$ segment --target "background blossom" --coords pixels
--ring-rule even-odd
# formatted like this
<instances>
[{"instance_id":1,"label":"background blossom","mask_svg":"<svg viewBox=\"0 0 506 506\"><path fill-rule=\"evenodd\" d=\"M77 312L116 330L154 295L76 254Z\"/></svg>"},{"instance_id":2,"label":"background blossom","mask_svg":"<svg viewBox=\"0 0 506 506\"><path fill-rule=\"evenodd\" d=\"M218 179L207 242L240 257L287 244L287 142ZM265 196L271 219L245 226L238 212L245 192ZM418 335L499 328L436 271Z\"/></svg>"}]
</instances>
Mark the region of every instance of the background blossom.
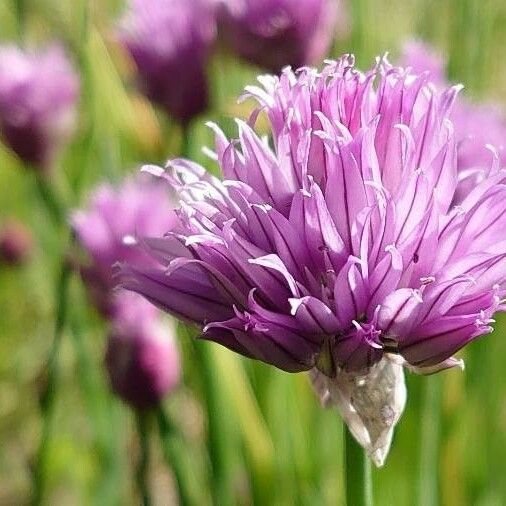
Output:
<instances>
[{"instance_id":1,"label":"background blossom","mask_svg":"<svg viewBox=\"0 0 506 506\"><path fill-rule=\"evenodd\" d=\"M108 184L100 185L91 195L89 204L86 209L75 211L72 216L72 223L79 243L85 250L89 258L81 262L79 266L81 274L87 286L92 302L104 314L110 316L114 314L115 308L113 289L116 283L113 277L113 265L120 261L128 261L135 265L156 265L152 258L140 248L135 248L134 236L139 235L161 235L172 226L174 219L171 208L171 201L166 191L158 186L154 185L149 176L144 176L126 179L118 188Z\"/></svg>"},{"instance_id":2,"label":"background blossom","mask_svg":"<svg viewBox=\"0 0 506 506\"><path fill-rule=\"evenodd\" d=\"M0 48L0 132L4 141L24 162L39 168L48 169L58 151L66 142L74 130L76 117L76 104L79 92L79 78L66 57L61 47L55 45L44 50L24 51L14 46L7 45Z\"/></svg>"},{"instance_id":3,"label":"background blossom","mask_svg":"<svg viewBox=\"0 0 506 506\"><path fill-rule=\"evenodd\" d=\"M276 73L288 64L296 68L304 65L319 62L326 53L335 35L346 31L348 20L344 3L340 0L228 0L223 3L220 16L222 33L230 48L246 60Z\"/></svg>"},{"instance_id":4,"label":"background blossom","mask_svg":"<svg viewBox=\"0 0 506 506\"><path fill-rule=\"evenodd\" d=\"M137 67L139 84L143 92L152 100L157 103L169 114L182 123L186 124L195 116L203 112L208 106L208 86L206 74L206 66L209 53L215 34L214 10L211 0L130 0L129 8L124 15L120 23L119 38L133 59Z\"/></svg>"}]
</instances>

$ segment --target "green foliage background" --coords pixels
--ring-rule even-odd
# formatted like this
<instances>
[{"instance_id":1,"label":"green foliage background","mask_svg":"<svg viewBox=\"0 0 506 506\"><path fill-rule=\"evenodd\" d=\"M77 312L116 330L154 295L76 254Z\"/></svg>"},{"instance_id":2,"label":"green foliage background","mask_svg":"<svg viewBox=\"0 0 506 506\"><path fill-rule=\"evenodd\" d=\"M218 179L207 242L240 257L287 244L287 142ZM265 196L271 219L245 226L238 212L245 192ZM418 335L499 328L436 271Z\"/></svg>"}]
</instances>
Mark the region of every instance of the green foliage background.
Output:
<instances>
[{"instance_id":1,"label":"green foliage background","mask_svg":"<svg viewBox=\"0 0 506 506\"><path fill-rule=\"evenodd\" d=\"M191 490L193 504L343 505L342 425L336 411L321 409L304 375L291 375L240 358L214 345L193 341L184 328L179 331L185 375L180 389L167 399L164 408L174 427L163 445L153 420L149 421L152 453L149 480L155 504L176 504L174 477L162 456L168 448ZM408 376L409 400L385 468L374 471L375 502L380 505L506 505L506 321L499 319L494 333L469 346L465 352L466 372L452 371L428 378ZM113 43L112 26L123 5L118 0L0 0L0 39L36 45L58 38L67 44L82 77L81 118L77 136L60 161L53 183L70 208L80 205L93 185L105 179L118 180L144 161L160 162L179 153L182 133L131 88L132 67ZM14 215L29 224L35 235L37 247L27 267L15 270L0 268L0 505L28 504L33 482L34 457L42 430L39 401L47 377L44 365L51 343L55 307L53 303L56 276L67 251L67 233L48 218L38 194L34 176L0 145L0 219ZM55 414L48 451L50 456L43 471L47 486L44 504L137 504L134 467L139 454L134 415L108 392L102 361L106 327L88 306L79 279L73 279L70 292L72 312L79 323L63 335ZM351 7L353 29L348 39L335 44L333 55L354 51L361 66L369 66L374 56L389 51L394 59L406 37L424 37L448 56L450 78L465 83L466 93L478 100L506 101L506 2L502 0L354 0ZM206 118L199 118L192 127L190 156L209 165L199 148L213 142L204 120L212 118L233 135L233 116L247 116L247 106L236 106L236 98L257 72L218 50L209 67L214 105ZM428 397L437 408L428 410L424 402Z\"/></svg>"}]
</instances>

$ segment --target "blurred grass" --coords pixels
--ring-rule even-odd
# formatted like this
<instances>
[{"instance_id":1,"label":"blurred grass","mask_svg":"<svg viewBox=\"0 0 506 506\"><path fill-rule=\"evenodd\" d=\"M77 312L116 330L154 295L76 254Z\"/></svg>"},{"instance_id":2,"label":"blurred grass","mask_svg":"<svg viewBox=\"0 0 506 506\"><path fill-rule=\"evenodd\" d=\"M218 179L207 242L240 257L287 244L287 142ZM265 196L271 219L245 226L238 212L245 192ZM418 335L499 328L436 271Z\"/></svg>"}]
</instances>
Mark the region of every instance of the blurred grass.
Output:
<instances>
[{"instance_id":1,"label":"blurred grass","mask_svg":"<svg viewBox=\"0 0 506 506\"><path fill-rule=\"evenodd\" d=\"M249 362L213 345L182 340L185 383L166 403L167 412L177 429L175 448L188 452L191 484L202 505L212 497L212 466L226 466L230 504L318 505L343 504L342 424L334 411L321 409L304 375L288 375L261 364ZM62 38L72 52L82 76L81 123L77 136L61 161L56 183L68 200L76 207L94 184L105 178L115 180L132 171L143 161L158 162L179 152L182 133L130 87L131 65L112 42L111 23L122 7L119 1L24 0L24 27L21 31L13 2L0 3L0 36L3 41L17 40L20 32L28 43ZM58 253L64 249L65 237L46 216L35 190L35 180L4 148L0 147L0 219L11 214L30 224L39 245L29 265L17 271L0 268L0 505L23 504L29 501L33 460L41 428L37 401L45 380L41 370L50 346L54 308L52 282L58 269ZM102 366L105 327L89 309L77 309L82 326L65 336L61 353L62 375L57 398L55 424L46 474L48 485L47 504L137 504L133 461L138 453L132 413L108 393ZM506 504L506 430L506 338L506 321L500 317L495 333L471 345L466 352L467 372L450 371L430 379L441 390L442 408L440 460L433 463L439 504L492 506ZM351 5L355 23L350 39L335 45L334 52L356 52L359 64L368 66L374 56L388 50L395 57L405 37L426 37L449 56L449 72L453 79L464 82L469 95L506 101L506 61L502 55L506 42L506 2L502 0L354 0ZM429 504L417 485L420 434L431 421L422 408L422 377L408 376L409 400L385 468L374 472L376 502L380 505ZM212 146L212 134L204 125L207 118L219 122L228 134L234 134L233 115L247 115L247 109L235 103L243 87L254 79L256 70L234 61L229 55L218 54L210 65L214 109L192 126L190 156L209 166L200 146ZM162 459L161 442L153 443L152 486L155 504L170 504L175 489ZM211 462L208 443L211 430L218 431L228 456L221 462ZM205 377L196 357L197 346L208 362L208 375L219 394L217 403L210 403L206 393ZM70 290L76 307L83 308L84 293L76 279ZM212 428L212 417L226 424Z\"/></svg>"}]
</instances>

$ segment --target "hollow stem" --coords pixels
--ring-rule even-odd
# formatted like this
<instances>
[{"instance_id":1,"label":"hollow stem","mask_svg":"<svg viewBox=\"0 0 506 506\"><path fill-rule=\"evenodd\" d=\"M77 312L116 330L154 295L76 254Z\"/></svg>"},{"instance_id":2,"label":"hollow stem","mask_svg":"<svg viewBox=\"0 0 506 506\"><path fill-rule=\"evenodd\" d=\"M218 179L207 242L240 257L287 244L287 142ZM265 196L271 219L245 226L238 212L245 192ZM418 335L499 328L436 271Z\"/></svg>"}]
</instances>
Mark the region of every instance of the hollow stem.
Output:
<instances>
[{"instance_id":1,"label":"hollow stem","mask_svg":"<svg viewBox=\"0 0 506 506\"><path fill-rule=\"evenodd\" d=\"M162 444L163 455L167 464L173 472L179 500L180 506L196 506L203 503L203 499L200 495L196 486L198 480L194 474L191 461L191 455L185 445L181 434L178 429L164 410L160 405L156 413L160 437Z\"/></svg>"},{"instance_id":2,"label":"hollow stem","mask_svg":"<svg viewBox=\"0 0 506 506\"><path fill-rule=\"evenodd\" d=\"M45 208L47 213L52 221L54 226L58 228L64 224L66 218L64 206L60 199L56 194L50 181L43 175L37 175L36 184L36 188L40 198Z\"/></svg>"},{"instance_id":3,"label":"hollow stem","mask_svg":"<svg viewBox=\"0 0 506 506\"><path fill-rule=\"evenodd\" d=\"M346 502L348 506L373 506L373 496L372 477L371 462L362 448L356 441L350 432L346 427L344 436L345 466L345 474Z\"/></svg>"},{"instance_id":4,"label":"hollow stem","mask_svg":"<svg viewBox=\"0 0 506 506\"><path fill-rule=\"evenodd\" d=\"M71 276L71 269L67 262L63 262L57 283L56 298L56 316L53 336L53 340L45 368L46 376L46 381L45 388L42 394L40 403L43 422L42 432L38 450L36 456L34 476L34 488L32 500L33 504L37 505L41 503L45 489L45 478L50 436L52 429L55 407L56 390L60 373L58 359L59 352L68 312L68 296L69 284Z\"/></svg>"},{"instance_id":5,"label":"hollow stem","mask_svg":"<svg viewBox=\"0 0 506 506\"><path fill-rule=\"evenodd\" d=\"M45 383L40 402L40 408L42 420L42 431L35 459L32 503L38 505L43 501L46 485L46 472L50 439L52 430L55 408L56 393L60 374L59 356L62 339L68 319L69 311L69 291L72 274L72 266L65 260L65 252L62 256L61 263L55 286L55 298L54 305L56 313L52 341L48 356L44 365ZM40 198L57 231L64 224L65 220L64 206L48 180L42 175L37 175L36 186Z\"/></svg>"},{"instance_id":6,"label":"hollow stem","mask_svg":"<svg viewBox=\"0 0 506 506\"><path fill-rule=\"evenodd\" d=\"M149 475L149 469L150 451L149 442L148 415L139 411L136 415L137 421L137 430L139 439L140 453L137 465L136 476L137 485L142 506L150 506L151 504L148 479Z\"/></svg>"},{"instance_id":7,"label":"hollow stem","mask_svg":"<svg viewBox=\"0 0 506 506\"><path fill-rule=\"evenodd\" d=\"M440 423L441 409L440 405L441 391L440 378L436 376L424 378L422 406L422 419L419 461L418 500L419 506L435 506L439 503L438 498L438 451L440 436Z\"/></svg>"},{"instance_id":8,"label":"hollow stem","mask_svg":"<svg viewBox=\"0 0 506 506\"><path fill-rule=\"evenodd\" d=\"M13 0L14 11L16 15L17 21L18 33L20 42L23 42L25 34L26 22L26 10L27 12L26 0Z\"/></svg>"}]
</instances>

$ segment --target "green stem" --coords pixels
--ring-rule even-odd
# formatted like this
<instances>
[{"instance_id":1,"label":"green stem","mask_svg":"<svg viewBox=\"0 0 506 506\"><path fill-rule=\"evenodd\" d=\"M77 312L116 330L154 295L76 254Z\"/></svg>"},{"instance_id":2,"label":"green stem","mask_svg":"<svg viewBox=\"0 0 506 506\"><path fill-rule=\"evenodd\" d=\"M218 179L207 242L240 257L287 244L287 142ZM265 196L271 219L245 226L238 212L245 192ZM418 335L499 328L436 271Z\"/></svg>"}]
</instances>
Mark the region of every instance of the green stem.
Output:
<instances>
[{"instance_id":1,"label":"green stem","mask_svg":"<svg viewBox=\"0 0 506 506\"><path fill-rule=\"evenodd\" d=\"M344 439L345 459L345 474L346 502L348 506L373 506L373 494L371 462L362 448L356 441L350 431L346 427Z\"/></svg>"},{"instance_id":2,"label":"green stem","mask_svg":"<svg viewBox=\"0 0 506 506\"><path fill-rule=\"evenodd\" d=\"M13 0L14 7L14 11L16 14L19 40L22 42L24 40L26 20L26 0Z\"/></svg>"},{"instance_id":3,"label":"green stem","mask_svg":"<svg viewBox=\"0 0 506 506\"><path fill-rule=\"evenodd\" d=\"M57 312L56 317L52 344L46 366L47 376L47 381L46 386L41 398L41 410L43 421L42 435L36 457L34 483L34 491L32 501L33 504L37 505L41 503L45 489L46 467L49 445L49 441L52 429L55 407L56 389L60 372L59 370L58 357L59 352L68 311L68 296L69 284L71 276L71 269L67 262L64 262L61 269L57 285L56 298L56 308Z\"/></svg>"},{"instance_id":4,"label":"green stem","mask_svg":"<svg viewBox=\"0 0 506 506\"><path fill-rule=\"evenodd\" d=\"M119 500L119 489L118 484L120 480L119 457L114 415L109 408L106 385L99 377L99 369L93 359L89 347L89 335L87 335L83 314L79 311L81 304L79 304L69 316L71 335L75 350L77 365L77 375L80 387L82 391L86 410L90 415L93 432L96 436L96 452L100 465L100 472L98 478L98 482L93 494L94 504L117 504Z\"/></svg>"},{"instance_id":5,"label":"green stem","mask_svg":"<svg viewBox=\"0 0 506 506\"><path fill-rule=\"evenodd\" d=\"M188 122L181 125L181 147L180 152L182 157L190 159L191 142L190 138L191 134L191 126Z\"/></svg>"},{"instance_id":6,"label":"green stem","mask_svg":"<svg viewBox=\"0 0 506 506\"><path fill-rule=\"evenodd\" d=\"M66 216L63 204L55 193L51 182L43 175L37 174L36 187L38 194L56 228L59 228L65 222Z\"/></svg>"},{"instance_id":7,"label":"green stem","mask_svg":"<svg viewBox=\"0 0 506 506\"><path fill-rule=\"evenodd\" d=\"M214 505L227 506L233 504L233 449L229 443L230 418L227 414L228 407L225 401L223 388L218 379L210 350L205 342L198 342L195 346L195 356L202 376L204 389L203 393L208 419L207 443L212 470L212 485L213 501Z\"/></svg>"},{"instance_id":8,"label":"green stem","mask_svg":"<svg viewBox=\"0 0 506 506\"><path fill-rule=\"evenodd\" d=\"M140 446L140 454L137 466L136 477L137 484L142 506L150 506L151 502L148 483L149 471L150 449L149 444L148 413L136 412L137 424L137 428Z\"/></svg>"},{"instance_id":9,"label":"green stem","mask_svg":"<svg viewBox=\"0 0 506 506\"><path fill-rule=\"evenodd\" d=\"M60 370L58 359L63 335L68 318L69 308L69 291L72 272L72 268L63 255L59 274L57 279L55 295L55 309L56 313L52 343L44 369L46 373L46 384L40 400L40 409L43 422L41 438L35 459L34 483L32 502L35 506L42 502L46 486L46 472L49 446L54 418L56 393ZM57 230L61 227L65 220L64 208L48 179L43 175L37 174L36 187L40 197Z\"/></svg>"},{"instance_id":10,"label":"green stem","mask_svg":"<svg viewBox=\"0 0 506 506\"><path fill-rule=\"evenodd\" d=\"M421 439L420 443L418 497L418 502L419 506L436 506L438 503L438 483L437 479L438 473L438 450L440 438L440 409L441 388L440 379L436 376L424 378L423 393Z\"/></svg>"},{"instance_id":11,"label":"green stem","mask_svg":"<svg viewBox=\"0 0 506 506\"><path fill-rule=\"evenodd\" d=\"M179 497L179 504L182 506L195 506L204 504L203 500L198 493L198 489L195 485L198 481L194 474L191 462L191 456L188 451L183 442L182 436L171 420L164 411L161 405L156 412L159 431L162 442L163 455L166 462L173 472Z\"/></svg>"},{"instance_id":12,"label":"green stem","mask_svg":"<svg viewBox=\"0 0 506 506\"><path fill-rule=\"evenodd\" d=\"M371 58L371 53L370 48L375 46L375 41L370 39L374 36L370 28L369 19L368 15L371 11L372 7L367 0L354 0L351 4L353 18L354 22L351 37L351 45L354 53L364 60Z\"/></svg>"}]
</instances>

